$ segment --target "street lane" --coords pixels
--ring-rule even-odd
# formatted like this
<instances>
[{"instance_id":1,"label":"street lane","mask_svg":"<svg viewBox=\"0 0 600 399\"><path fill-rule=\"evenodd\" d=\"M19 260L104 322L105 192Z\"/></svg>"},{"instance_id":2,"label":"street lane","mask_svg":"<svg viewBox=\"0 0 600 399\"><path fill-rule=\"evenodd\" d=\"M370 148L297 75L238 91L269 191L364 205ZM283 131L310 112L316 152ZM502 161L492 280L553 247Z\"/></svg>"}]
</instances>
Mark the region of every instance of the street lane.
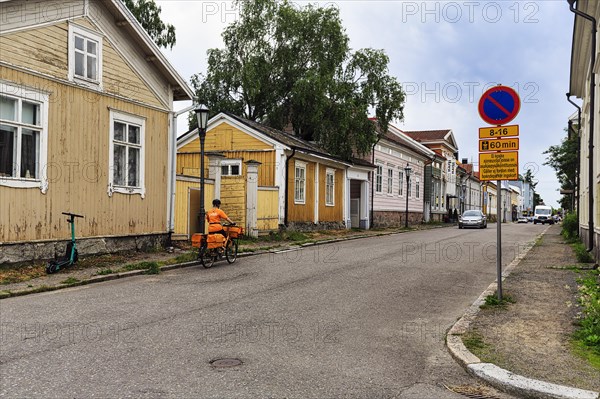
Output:
<instances>
[{"instance_id":1,"label":"street lane","mask_svg":"<svg viewBox=\"0 0 600 399\"><path fill-rule=\"evenodd\" d=\"M232 266L222 263L208 270L196 267L150 276L144 276L0 301L0 395L11 397L154 397L245 398L268 397L311 398L377 398L382 397L461 398L440 386L477 383L452 360L444 345L445 331L496 277L495 225L482 230L437 229L328 244L290 252L242 258ZM524 225L503 225L503 259L505 265L545 227ZM244 365L227 369L214 369L209 361L220 358L239 358Z\"/></svg>"}]
</instances>

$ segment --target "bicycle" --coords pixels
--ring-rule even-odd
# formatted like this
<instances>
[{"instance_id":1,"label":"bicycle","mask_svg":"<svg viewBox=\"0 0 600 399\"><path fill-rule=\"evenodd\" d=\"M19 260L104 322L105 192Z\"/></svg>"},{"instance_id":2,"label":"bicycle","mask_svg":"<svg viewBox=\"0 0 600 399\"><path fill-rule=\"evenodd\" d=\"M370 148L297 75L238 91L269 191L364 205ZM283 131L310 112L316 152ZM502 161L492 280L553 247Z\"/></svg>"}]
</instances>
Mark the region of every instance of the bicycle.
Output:
<instances>
[{"instance_id":1,"label":"bicycle","mask_svg":"<svg viewBox=\"0 0 600 399\"><path fill-rule=\"evenodd\" d=\"M243 234L243 228L232 224L230 225L223 225L223 229L226 233L225 237L221 234L194 234L192 238L192 246L199 248L198 257L204 268L211 268L216 260L221 260L224 256L229 264L234 263L237 258L239 242L238 244L239 237Z\"/></svg>"},{"instance_id":2,"label":"bicycle","mask_svg":"<svg viewBox=\"0 0 600 399\"><path fill-rule=\"evenodd\" d=\"M75 233L75 218L83 218L84 216L79 215L71 213L62 212L62 214L70 217L66 220L71 226L71 241L67 244L65 254L63 257L50 261L46 266L46 274L52 274L59 271L61 269L72 265L78 261L78 251L76 246Z\"/></svg>"}]
</instances>

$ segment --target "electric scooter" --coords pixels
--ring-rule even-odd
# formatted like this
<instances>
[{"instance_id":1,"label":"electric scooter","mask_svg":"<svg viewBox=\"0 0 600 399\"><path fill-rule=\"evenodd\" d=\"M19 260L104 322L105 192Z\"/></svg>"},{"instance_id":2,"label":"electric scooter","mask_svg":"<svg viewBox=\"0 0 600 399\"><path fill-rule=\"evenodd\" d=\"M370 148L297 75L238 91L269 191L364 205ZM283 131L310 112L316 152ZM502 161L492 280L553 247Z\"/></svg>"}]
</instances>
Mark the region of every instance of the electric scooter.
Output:
<instances>
[{"instance_id":1,"label":"electric scooter","mask_svg":"<svg viewBox=\"0 0 600 399\"><path fill-rule=\"evenodd\" d=\"M59 271L60 269L68 267L72 265L77 262L78 258L78 252L76 247L75 234L75 217L83 218L83 216L71 213L61 213L70 217L66 220L71 226L71 241L67 244L65 254L63 257L50 261L46 266L46 273L51 274Z\"/></svg>"}]
</instances>

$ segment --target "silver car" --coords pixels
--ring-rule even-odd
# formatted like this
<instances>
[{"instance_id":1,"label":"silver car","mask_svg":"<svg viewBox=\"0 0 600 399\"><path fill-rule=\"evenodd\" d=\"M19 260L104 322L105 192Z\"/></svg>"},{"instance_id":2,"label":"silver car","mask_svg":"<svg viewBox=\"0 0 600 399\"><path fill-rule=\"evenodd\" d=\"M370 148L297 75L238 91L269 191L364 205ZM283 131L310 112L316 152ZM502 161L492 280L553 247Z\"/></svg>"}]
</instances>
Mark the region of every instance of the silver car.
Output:
<instances>
[{"instance_id":1,"label":"silver car","mask_svg":"<svg viewBox=\"0 0 600 399\"><path fill-rule=\"evenodd\" d=\"M486 215L479 210L468 210L463 213L459 218L458 225L459 229L470 227L483 228L487 228L487 220Z\"/></svg>"}]
</instances>

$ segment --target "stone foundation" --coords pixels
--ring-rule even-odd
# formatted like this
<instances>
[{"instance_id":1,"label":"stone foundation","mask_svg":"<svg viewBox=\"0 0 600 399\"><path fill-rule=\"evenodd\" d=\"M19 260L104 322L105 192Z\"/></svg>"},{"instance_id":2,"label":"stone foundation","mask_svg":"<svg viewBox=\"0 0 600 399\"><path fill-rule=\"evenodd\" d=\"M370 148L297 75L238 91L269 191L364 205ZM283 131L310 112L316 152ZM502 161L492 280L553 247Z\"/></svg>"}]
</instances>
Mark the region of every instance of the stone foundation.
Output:
<instances>
[{"instance_id":1,"label":"stone foundation","mask_svg":"<svg viewBox=\"0 0 600 399\"><path fill-rule=\"evenodd\" d=\"M288 226L280 225L280 230L301 231L308 231L331 230L335 230L344 229L347 227L343 221L331 222L323 222L314 223L308 222L288 222Z\"/></svg>"},{"instance_id":2,"label":"stone foundation","mask_svg":"<svg viewBox=\"0 0 600 399\"><path fill-rule=\"evenodd\" d=\"M373 228L403 227L405 223L406 212L392 211L374 211L373 216ZM421 224L423 221L423 212L408 212L408 224L411 225Z\"/></svg>"},{"instance_id":3,"label":"stone foundation","mask_svg":"<svg viewBox=\"0 0 600 399\"><path fill-rule=\"evenodd\" d=\"M78 252L80 256L96 255L126 251L146 251L164 247L167 239L167 234L156 234L154 235L115 237L105 237L76 239ZM25 263L35 261L44 261L56 258L64 255L66 246L70 240L64 240L62 241L32 242L0 244L0 265Z\"/></svg>"}]
</instances>

